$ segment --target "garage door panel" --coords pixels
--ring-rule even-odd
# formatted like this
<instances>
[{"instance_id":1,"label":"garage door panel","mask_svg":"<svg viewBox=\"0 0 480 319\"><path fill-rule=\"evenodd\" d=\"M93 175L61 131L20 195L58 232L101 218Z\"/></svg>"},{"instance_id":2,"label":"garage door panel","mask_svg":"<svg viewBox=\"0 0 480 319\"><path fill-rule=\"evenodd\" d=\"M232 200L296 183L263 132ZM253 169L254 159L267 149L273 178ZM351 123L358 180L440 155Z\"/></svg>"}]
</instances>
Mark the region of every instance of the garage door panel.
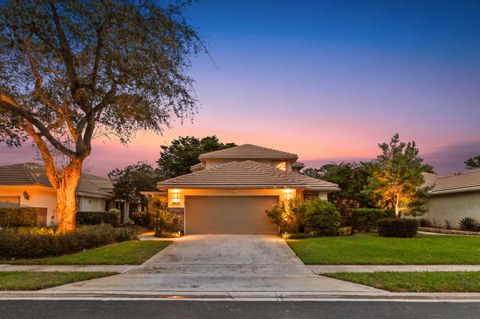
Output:
<instances>
[{"instance_id":1,"label":"garage door panel","mask_svg":"<svg viewBox=\"0 0 480 319\"><path fill-rule=\"evenodd\" d=\"M271 209L278 200L278 196L186 196L185 204L186 208L186 234L276 234L278 231L278 227L272 223L265 213L265 209Z\"/></svg>"}]
</instances>

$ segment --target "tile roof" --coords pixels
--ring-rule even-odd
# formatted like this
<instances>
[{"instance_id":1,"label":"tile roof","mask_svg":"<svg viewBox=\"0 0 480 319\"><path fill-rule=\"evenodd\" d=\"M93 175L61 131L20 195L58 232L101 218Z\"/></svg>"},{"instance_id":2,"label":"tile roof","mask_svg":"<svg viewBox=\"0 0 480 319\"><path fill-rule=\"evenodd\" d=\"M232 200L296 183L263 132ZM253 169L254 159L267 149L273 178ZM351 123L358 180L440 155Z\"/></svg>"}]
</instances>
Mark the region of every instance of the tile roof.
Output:
<instances>
[{"instance_id":1,"label":"tile roof","mask_svg":"<svg viewBox=\"0 0 480 319\"><path fill-rule=\"evenodd\" d=\"M207 170L199 171L162 181L158 183L158 188L173 188L177 187L188 188L279 188L290 187L317 190L324 190L333 191L338 190L338 185L293 172L288 172L280 171L269 165L250 160L243 161L234 161L219 165Z\"/></svg>"},{"instance_id":2,"label":"tile roof","mask_svg":"<svg viewBox=\"0 0 480 319\"><path fill-rule=\"evenodd\" d=\"M432 174L425 174L424 176L426 181L425 185L431 186L434 185L431 191L432 195L439 194L453 193L480 190L480 169L474 169L463 172L459 174L444 176L440 176Z\"/></svg>"},{"instance_id":3,"label":"tile roof","mask_svg":"<svg viewBox=\"0 0 480 319\"><path fill-rule=\"evenodd\" d=\"M211 152L202 154L199 157L200 160L211 159L232 159L236 160L245 159L264 159L285 160L290 159L295 160L299 157L295 154L281 151L255 145L249 144L243 144L243 145L221 150Z\"/></svg>"},{"instance_id":4,"label":"tile roof","mask_svg":"<svg viewBox=\"0 0 480 319\"><path fill-rule=\"evenodd\" d=\"M36 185L48 187L52 187L46 175L45 169L42 165L35 163L22 163L20 164L15 164L3 166L0 166L0 186L27 185ZM97 176L89 174L82 174L82 175L77 188L77 193L87 193L91 195L103 197L111 197L111 194L106 191L111 187L113 189L111 182L107 179Z\"/></svg>"}]
</instances>

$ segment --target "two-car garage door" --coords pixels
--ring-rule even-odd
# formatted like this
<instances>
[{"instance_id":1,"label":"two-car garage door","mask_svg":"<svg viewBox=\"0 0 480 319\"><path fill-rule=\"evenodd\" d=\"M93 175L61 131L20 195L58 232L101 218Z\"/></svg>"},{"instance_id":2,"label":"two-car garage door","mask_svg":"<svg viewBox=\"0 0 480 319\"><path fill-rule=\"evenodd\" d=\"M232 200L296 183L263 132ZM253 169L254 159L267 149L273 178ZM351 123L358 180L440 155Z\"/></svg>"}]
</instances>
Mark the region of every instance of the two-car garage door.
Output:
<instances>
[{"instance_id":1,"label":"two-car garage door","mask_svg":"<svg viewBox=\"0 0 480 319\"><path fill-rule=\"evenodd\" d=\"M277 234L278 228L266 215L265 210L270 209L278 200L278 196L186 196L185 201L185 232L188 234Z\"/></svg>"}]
</instances>

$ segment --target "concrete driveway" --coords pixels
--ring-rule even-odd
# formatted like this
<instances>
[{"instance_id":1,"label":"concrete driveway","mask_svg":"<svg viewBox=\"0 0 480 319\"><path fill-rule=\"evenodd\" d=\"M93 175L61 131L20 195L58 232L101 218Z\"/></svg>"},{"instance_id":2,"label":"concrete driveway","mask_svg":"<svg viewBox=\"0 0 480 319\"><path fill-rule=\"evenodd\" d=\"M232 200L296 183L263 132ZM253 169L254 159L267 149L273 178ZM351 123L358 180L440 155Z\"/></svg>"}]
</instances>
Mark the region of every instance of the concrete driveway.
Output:
<instances>
[{"instance_id":1,"label":"concrete driveway","mask_svg":"<svg viewBox=\"0 0 480 319\"><path fill-rule=\"evenodd\" d=\"M169 292L305 292L380 292L373 288L315 275L309 268L305 266L282 239L276 236L238 235L189 235L171 245L140 266L120 275L67 285L50 289L66 291L92 291Z\"/></svg>"}]
</instances>

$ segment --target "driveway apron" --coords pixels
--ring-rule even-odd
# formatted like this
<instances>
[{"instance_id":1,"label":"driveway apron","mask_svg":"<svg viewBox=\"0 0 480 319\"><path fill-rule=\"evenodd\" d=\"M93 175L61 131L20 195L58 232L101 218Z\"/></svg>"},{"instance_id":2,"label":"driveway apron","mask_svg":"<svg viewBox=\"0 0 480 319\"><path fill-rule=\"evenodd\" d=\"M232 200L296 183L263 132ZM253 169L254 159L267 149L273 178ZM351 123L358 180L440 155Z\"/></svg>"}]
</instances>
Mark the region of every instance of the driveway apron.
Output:
<instances>
[{"instance_id":1,"label":"driveway apron","mask_svg":"<svg viewBox=\"0 0 480 319\"><path fill-rule=\"evenodd\" d=\"M367 292L380 291L373 288L316 275L307 267L300 260L282 239L276 236L246 235L189 235L176 242L160 252L143 264L123 274L57 287L49 290L74 291L86 291L175 292Z\"/></svg>"}]
</instances>

